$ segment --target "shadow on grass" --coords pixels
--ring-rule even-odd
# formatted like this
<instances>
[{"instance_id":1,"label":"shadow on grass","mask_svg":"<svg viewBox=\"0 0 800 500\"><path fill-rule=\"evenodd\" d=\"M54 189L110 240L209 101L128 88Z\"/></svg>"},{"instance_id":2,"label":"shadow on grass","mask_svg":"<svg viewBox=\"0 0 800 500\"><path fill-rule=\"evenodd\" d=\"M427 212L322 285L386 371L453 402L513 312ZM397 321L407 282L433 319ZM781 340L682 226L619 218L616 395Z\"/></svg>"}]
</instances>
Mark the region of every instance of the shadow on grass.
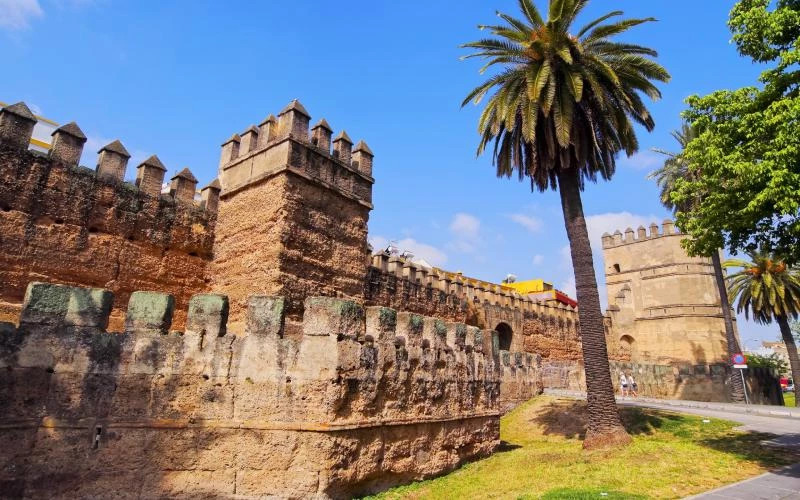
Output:
<instances>
[{"instance_id":1,"label":"shadow on grass","mask_svg":"<svg viewBox=\"0 0 800 500\"><path fill-rule=\"evenodd\" d=\"M506 441L501 441L500 445L498 447L495 451L495 453L500 453L512 451L517 449L522 448L522 446L517 444L510 443Z\"/></svg>"},{"instance_id":2,"label":"shadow on grass","mask_svg":"<svg viewBox=\"0 0 800 500\"><path fill-rule=\"evenodd\" d=\"M780 448L764 446L761 442L777 437L773 434L750 432L740 432L732 429L738 425L715 419L706 422L702 417L677 414L649 409L627 407L620 409L621 420L628 433L634 436L668 435L735 456L740 459L755 462L766 468L772 468L797 462L800 458L800 450L789 448ZM586 429L586 401L555 401L543 407L529 422L539 427L543 435L558 435L572 439L584 439Z\"/></svg>"},{"instance_id":3,"label":"shadow on grass","mask_svg":"<svg viewBox=\"0 0 800 500\"><path fill-rule=\"evenodd\" d=\"M582 401L556 401L543 408L530 422L540 427L544 435L558 435L573 439L584 439L586 430L586 403ZM684 420L682 416L669 414L657 414L637 408L625 408L620 411L623 424L629 434L633 435L646 434L652 434L664 426L673 427L672 423Z\"/></svg>"},{"instance_id":4,"label":"shadow on grass","mask_svg":"<svg viewBox=\"0 0 800 500\"><path fill-rule=\"evenodd\" d=\"M616 491L605 491L601 489L583 489L560 488L547 491L544 495L540 497L543 500L595 500L599 499L618 500L636 500L645 499L649 497L641 495L630 494Z\"/></svg>"}]
</instances>

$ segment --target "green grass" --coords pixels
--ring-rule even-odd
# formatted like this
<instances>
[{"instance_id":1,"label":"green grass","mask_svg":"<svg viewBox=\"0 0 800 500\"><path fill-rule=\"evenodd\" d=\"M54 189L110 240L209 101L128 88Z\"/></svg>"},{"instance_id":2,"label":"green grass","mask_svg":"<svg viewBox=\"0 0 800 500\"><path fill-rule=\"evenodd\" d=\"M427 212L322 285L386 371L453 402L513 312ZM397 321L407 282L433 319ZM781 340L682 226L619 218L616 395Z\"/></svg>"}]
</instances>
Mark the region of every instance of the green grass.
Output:
<instances>
[{"instance_id":1,"label":"green grass","mask_svg":"<svg viewBox=\"0 0 800 500\"><path fill-rule=\"evenodd\" d=\"M785 406L790 407L797 407L794 393L790 392L783 394Z\"/></svg>"},{"instance_id":2,"label":"green grass","mask_svg":"<svg viewBox=\"0 0 800 500\"><path fill-rule=\"evenodd\" d=\"M585 403L555 399L542 396L523 405L501 420L502 449L489 458L468 464L445 476L392 489L373 498L388 499L512 498L519 499L615 499L679 498L757 475L770 468L798 461L786 451L760 447L759 442L766 436L735 431L735 423L713 419L706 423L699 417L632 408L622 410L623 420L634 439L631 445L622 449L586 452L582 450L581 439L585 429Z\"/></svg>"}]
</instances>

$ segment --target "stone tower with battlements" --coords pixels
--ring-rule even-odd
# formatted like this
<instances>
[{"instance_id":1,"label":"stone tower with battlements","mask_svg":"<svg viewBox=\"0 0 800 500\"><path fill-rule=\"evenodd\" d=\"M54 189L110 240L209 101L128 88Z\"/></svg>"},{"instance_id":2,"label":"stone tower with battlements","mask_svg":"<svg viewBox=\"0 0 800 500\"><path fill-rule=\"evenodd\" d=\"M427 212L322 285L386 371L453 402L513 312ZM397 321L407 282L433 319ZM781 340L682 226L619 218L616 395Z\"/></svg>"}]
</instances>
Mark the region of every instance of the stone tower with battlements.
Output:
<instances>
[{"instance_id":1,"label":"stone tower with battlements","mask_svg":"<svg viewBox=\"0 0 800 500\"><path fill-rule=\"evenodd\" d=\"M685 363L698 365L724 362L727 358L727 348L720 299L715 282L713 267L710 258L689 257L680 243L687 236L676 231L672 221L665 220L661 228L654 223L648 230L640 226L636 232L629 227L624 233L603 234L602 241L609 306L607 314L610 319L609 350L617 349L632 360L666 364Z\"/></svg>"},{"instance_id":2,"label":"stone tower with battlements","mask_svg":"<svg viewBox=\"0 0 800 500\"><path fill-rule=\"evenodd\" d=\"M271 115L258 126L251 126L223 144L219 169L220 201L211 275L214 289L230 296L232 328L244 321L245 298L253 294L283 295L287 298L289 320L301 317L304 297L314 294L358 298L363 296L363 283L368 259L367 223L372 204L372 171L373 153L363 141L355 145L344 130L334 137L331 127L324 118L310 127L310 115L299 101L294 100L275 117Z\"/></svg>"}]
</instances>

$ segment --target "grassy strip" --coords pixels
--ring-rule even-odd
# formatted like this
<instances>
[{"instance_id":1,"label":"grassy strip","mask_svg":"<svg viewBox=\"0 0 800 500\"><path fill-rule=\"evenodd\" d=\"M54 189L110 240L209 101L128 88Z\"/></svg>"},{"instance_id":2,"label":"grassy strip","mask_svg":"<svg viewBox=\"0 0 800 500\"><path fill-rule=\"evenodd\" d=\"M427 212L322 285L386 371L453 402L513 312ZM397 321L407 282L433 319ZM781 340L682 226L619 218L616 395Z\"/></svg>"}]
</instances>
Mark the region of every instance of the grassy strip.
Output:
<instances>
[{"instance_id":1,"label":"grassy strip","mask_svg":"<svg viewBox=\"0 0 800 500\"><path fill-rule=\"evenodd\" d=\"M790 407L796 407L796 404L795 397L794 393L784 393L783 396L784 396L784 400L785 406Z\"/></svg>"},{"instance_id":2,"label":"grassy strip","mask_svg":"<svg viewBox=\"0 0 800 500\"><path fill-rule=\"evenodd\" d=\"M620 450L583 452L580 441L585 430L585 402L561 400L543 396L520 406L501 421L502 449L490 458L466 465L446 476L393 489L373 498L391 499L408 498L452 499L456 498L628 499L651 498L679 498L757 475L768 469L800 460L786 451L760 447L759 442L767 436L734 431L735 423L715 419L705 422L704 418L636 408L621 409L626 426L634 438L633 445Z\"/></svg>"}]
</instances>

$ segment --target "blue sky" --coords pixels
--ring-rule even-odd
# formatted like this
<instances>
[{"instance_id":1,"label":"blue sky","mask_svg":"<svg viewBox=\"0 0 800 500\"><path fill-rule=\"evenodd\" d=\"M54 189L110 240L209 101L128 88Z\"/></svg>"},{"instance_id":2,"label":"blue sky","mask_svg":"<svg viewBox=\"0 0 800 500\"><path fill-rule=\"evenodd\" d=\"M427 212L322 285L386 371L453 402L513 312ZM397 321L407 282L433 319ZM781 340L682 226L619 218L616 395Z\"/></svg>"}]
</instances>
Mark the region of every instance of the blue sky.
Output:
<instances>
[{"instance_id":1,"label":"blue sky","mask_svg":"<svg viewBox=\"0 0 800 500\"><path fill-rule=\"evenodd\" d=\"M496 282L510 272L521 278L541 277L568 291L573 290L566 238L557 194L531 192L528 183L496 179L489 156L475 158L477 107L459 108L463 96L481 80L478 61L460 61L459 44L479 38L478 24L495 23L495 9L515 14L515 0L445 2L352 0L344 3L313 0L251 2L70 0L0 0L0 49L5 76L0 81L0 101L24 101L44 115L60 123L75 120L90 138L83 162L94 166L97 148L118 137L133 154L127 177L134 177L136 163L150 154L157 154L173 174L187 165L204 185L215 177L222 140L278 111L293 98L299 98L315 120L324 116L337 132L344 127L354 140L365 139L376 154L374 204L369 225L371 240L380 245L390 240L437 265ZM674 148L669 132L678 127L686 96L754 84L761 69L737 55L725 22L733 1L642 0L593 1L582 17L587 21L618 7L630 17L655 16L659 21L636 28L623 38L655 48L674 79L662 87L663 99L650 105L658 126L653 133L640 132L641 152L632 158L621 158L614 181L587 186L583 202L596 251L601 233L662 220L669 214L659 205L656 186L644 177L660 162L652 147ZM757 339L777 338L777 327L760 327L740 319L739 328L747 347Z\"/></svg>"}]
</instances>

